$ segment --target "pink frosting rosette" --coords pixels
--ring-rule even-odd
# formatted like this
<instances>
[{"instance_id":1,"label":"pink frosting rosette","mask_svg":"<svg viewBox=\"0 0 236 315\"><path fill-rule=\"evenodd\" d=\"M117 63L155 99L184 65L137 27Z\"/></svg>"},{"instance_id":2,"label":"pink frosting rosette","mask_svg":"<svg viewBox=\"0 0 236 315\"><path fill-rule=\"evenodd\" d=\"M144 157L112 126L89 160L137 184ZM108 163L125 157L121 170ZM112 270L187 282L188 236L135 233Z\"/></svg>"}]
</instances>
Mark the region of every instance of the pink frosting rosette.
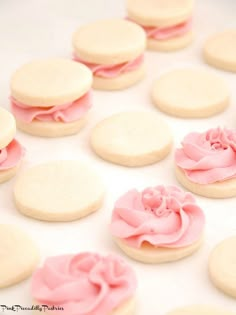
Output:
<instances>
[{"instance_id":1,"label":"pink frosting rosette","mask_svg":"<svg viewBox=\"0 0 236 315\"><path fill-rule=\"evenodd\" d=\"M0 171L5 171L18 165L19 162L22 158L24 154L24 149L17 140L13 139L6 147L0 150Z\"/></svg>"},{"instance_id":2,"label":"pink frosting rosette","mask_svg":"<svg viewBox=\"0 0 236 315\"><path fill-rule=\"evenodd\" d=\"M92 99L91 92L88 92L80 98L71 103L56 106L48 107L36 107L23 104L12 97L11 98L11 110L15 117L20 120L26 123L30 123L34 120L48 122L54 121L57 122L62 122L66 123L71 122L78 120L83 117L86 113L92 106Z\"/></svg>"},{"instance_id":3,"label":"pink frosting rosette","mask_svg":"<svg viewBox=\"0 0 236 315\"><path fill-rule=\"evenodd\" d=\"M224 128L214 128L216 129L211 129L203 133L196 133L196 132L188 134L184 139L182 143L182 148L176 150L175 155L175 163L185 174L190 181L199 184L208 184L222 181L234 178L236 177L236 130L232 130Z\"/></svg>"},{"instance_id":4,"label":"pink frosting rosette","mask_svg":"<svg viewBox=\"0 0 236 315\"><path fill-rule=\"evenodd\" d=\"M157 187L148 188L141 192L134 189L128 192L119 199L115 204L112 217L111 229L112 235L122 240L128 245L135 248L140 248L145 242L150 244L155 247L178 248L190 245L199 240L203 233L205 221L203 212L197 204L193 195L177 187L171 186L155 186Z\"/></svg>"},{"instance_id":5,"label":"pink frosting rosette","mask_svg":"<svg viewBox=\"0 0 236 315\"><path fill-rule=\"evenodd\" d=\"M114 78L122 74L127 72L134 71L139 68L144 61L144 55L139 56L133 60L119 64L113 65L103 65L86 62L86 61L75 55L74 56L74 60L78 62L82 63L88 67L93 73L94 75L105 78Z\"/></svg>"},{"instance_id":6,"label":"pink frosting rosette","mask_svg":"<svg viewBox=\"0 0 236 315\"><path fill-rule=\"evenodd\" d=\"M42 267L37 270L33 275L31 288L33 299L39 303L50 306L59 306L64 310L56 310L49 311L50 314L71 315L108 315L117 307L130 298L132 298L135 292L137 283L135 275L131 268L122 260L119 257L111 255L104 257L97 254L87 252L76 255L67 255L48 258Z\"/></svg>"}]
</instances>

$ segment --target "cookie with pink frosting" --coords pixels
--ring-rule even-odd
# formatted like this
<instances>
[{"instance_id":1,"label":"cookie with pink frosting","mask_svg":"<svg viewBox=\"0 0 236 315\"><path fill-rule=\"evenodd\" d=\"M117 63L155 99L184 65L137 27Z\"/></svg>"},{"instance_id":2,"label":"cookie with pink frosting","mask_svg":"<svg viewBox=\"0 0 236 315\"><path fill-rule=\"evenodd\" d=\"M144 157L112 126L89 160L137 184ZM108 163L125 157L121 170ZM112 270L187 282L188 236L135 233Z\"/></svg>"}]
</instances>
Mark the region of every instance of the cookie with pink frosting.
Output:
<instances>
[{"instance_id":1,"label":"cookie with pink frosting","mask_svg":"<svg viewBox=\"0 0 236 315\"><path fill-rule=\"evenodd\" d=\"M109 90L118 90L123 89L135 84L143 78L145 73L144 60L144 51L146 47L146 38L144 30L141 27L134 23L123 19L108 19L94 22L90 24L82 26L74 33L73 38L74 60L83 63L92 70L94 78L93 85L94 89Z\"/></svg>"},{"instance_id":2,"label":"cookie with pink frosting","mask_svg":"<svg viewBox=\"0 0 236 315\"><path fill-rule=\"evenodd\" d=\"M17 171L24 154L24 150L20 143L15 139L16 127L15 120L12 114L4 109L0 107L0 129L1 127L0 134L0 183L4 182L10 179L15 175Z\"/></svg>"},{"instance_id":3,"label":"cookie with pink frosting","mask_svg":"<svg viewBox=\"0 0 236 315\"><path fill-rule=\"evenodd\" d=\"M128 315L134 314L135 306L135 301L134 297L136 292L137 282L133 269L120 258L114 255L102 256L95 253L85 252L79 254L51 257L47 258L43 265L34 274L32 278L31 292L34 303L44 305L44 310L47 315ZM34 314L40 314L36 310Z\"/></svg>"},{"instance_id":4,"label":"cookie with pink frosting","mask_svg":"<svg viewBox=\"0 0 236 315\"><path fill-rule=\"evenodd\" d=\"M92 77L91 71L85 65L69 60L59 58L57 59L50 59L34 61L24 65L17 70L12 76L10 85L11 91L10 102L11 100L11 109L16 119L17 127L24 132L37 136L52 137L64 136L78 133L81 128L85 125L87 118L87 114L92 105L91 93Z\"/></svg>"},{"instance_id":5,"label":"cookie with pink frosting","mask_svg":"<svg viewBox=\"0 0 236 315\"><path fill-rule=\"evenodd\" d=\"M215 198L227 198L236 196L236 129L218 128L210 129L204 132L193 132L189 134L183 139L181 147L176 150L175 155L175 168L177 180L187 189L195 193L206 197Z\"/></svg>"},{"instance_id":6,"label":"cookie with pink frosting","mask_svg":"<svg viewBox=\"0 0 236 315\"><path fill-rule=\"evenodd\" d=\"M135 22L143 28L147 37L147 45L148 49L160 51L170 51L182 49L190 44L193 40L192 23L192 19L194 4L194 0L126 0L128 17L130 20Z\"/></svg>"},{"instance_id":7,"label":"cookie with pink frosting","mask_svg":"<svg viewBox=\"0 0 236 315\"><path fill-rule=\"evenodd\" d=\"M193 195L175 186L157 186L155 187L150 187L141 191L134 189L129 191L118 199L114 207L111 223L111 232L115 241L118 245L127 255L136 260L146 263L161 263L175 261L181 259L194 253L202 244L205 222L204 214L201 208L197 204Z\"/></svg>"}]
</instances>

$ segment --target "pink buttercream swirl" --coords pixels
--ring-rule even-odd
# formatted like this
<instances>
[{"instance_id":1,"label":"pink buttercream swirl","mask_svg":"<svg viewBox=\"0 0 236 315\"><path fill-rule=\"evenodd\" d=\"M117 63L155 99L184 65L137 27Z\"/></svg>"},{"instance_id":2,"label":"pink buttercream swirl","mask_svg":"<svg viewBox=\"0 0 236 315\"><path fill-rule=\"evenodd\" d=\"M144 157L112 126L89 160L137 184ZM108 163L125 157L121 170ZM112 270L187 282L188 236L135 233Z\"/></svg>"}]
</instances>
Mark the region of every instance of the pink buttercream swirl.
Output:
<instances>
[{"instance_id":1,"label":"pink buttercream swirl","mask_svg":"<svg viewBox=\"0 0 236 315\"><path fill-rule=\"evenodd\" d=\"M78 120L84 116L86 112L90 109L92 105L92 101L91 92L88 92L80 98L71 103L56 106L46 107L36 107L23 104L15 99L16 98L11 97L11 110L15 117L20 120L26 123L30 123L34 120L49 122L53 121L60 122L66 122L64 123L72 122Z\"/></svg>"},{"instance_id":2,"label":"pink buttercream swirl","mask_svg":"<svg viewBox=\"0 0 236 315\"><path fill-rule=\"evenodd\" d=\"M82 63L88 67L93 73L94 75L105 78L114 78L122 74L127 72L134 71L140 67L143 64L144 60L144 55L140 55L135 59L128 62L120 63L122 64L109 65L105 65L90 63L82 59L78 56L74 54L74 60L78 62Z\"/></svg>"},{"instance_id":3,"label":"pink buttercream swirl","mask_svg":"<svg viewBox=\"0 0 236 315\"><path fill-rule=\"evenodd\" d=\"M42 304L58 306L62 307L64 310L51 311L52 314L69 315L109 315L117 307L130 298L135 294L137 284L135 275L132 269L122 260L119 257L111 255L105 257L92 253L83 253L76 255L67 255L48 258L42 267L35 272L32 278L32 288L31 288L33 299Z\"/></svg>"},{"instance_id":4,"label":"pink buttercream swirl","mask_svg":"<svg viewBox=\"0 0 236 315\"><path fill-rule=\"evenodd\" d=\"M23 156L25 151L24 149L17 140L13 139L6 147L1 149L0 152L0 171L4 171L14 167L18 165Z\"/></svg>"},{"instance_id":5,"label":"pink buttercream swirl","mask_svg":"<svg viewBox=\"0 0 236 315\"><path fill-rule=\"evenodd\" d=\"M148 38L152 38L158 40L166 40L184 35L190 31L192 27L192 17L186 21L183 22L173 26L165 27L148 26L140 25L144 30L145 31Z\"/></svg>"},{"instance_id":6,"label":"pink buttercream swirl","mask_svg":"<svg viewBox=\"0 0 236 315\"><path fill-rule=\"evenodd\" d=\"M134 190L129 191L118 200L115 205L112 216L111 231L114 236L122 240L130 246L136 248L140 248L144 243L148 243L155 247L177 248L190 245L199 240L203 232L205 221L203 212L197 204L192 194L185 192L179 188L174 186L155 186L157 187L148 188L141 192Z\"/></svg>"},{"instance_id":7,"label":"pink buttercream swirl","mask_svg":"<svg viewBox=\"0 0 236 315\"><path fill-rule=\"evenodd\" d=\"M211 129L203 133L189 133L184 139L182 143L182 148L176 150L175 155L175 161L177 166L182 169L189 180L195 183L202 184L208 184L222 181L236 177L236 130L217 128L215 129Z\"/></svg>"}]
</instances>

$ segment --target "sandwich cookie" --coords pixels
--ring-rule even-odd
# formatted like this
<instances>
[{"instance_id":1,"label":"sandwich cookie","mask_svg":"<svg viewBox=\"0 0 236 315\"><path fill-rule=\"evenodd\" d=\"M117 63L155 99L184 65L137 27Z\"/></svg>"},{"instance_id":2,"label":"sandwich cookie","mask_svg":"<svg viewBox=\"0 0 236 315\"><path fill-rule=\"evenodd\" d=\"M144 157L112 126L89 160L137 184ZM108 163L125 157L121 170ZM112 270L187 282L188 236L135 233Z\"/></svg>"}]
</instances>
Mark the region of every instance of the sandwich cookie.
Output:
<instances>
[{"instance_id":1,"label":"sandwich cookie","mask_svg":"<svg viewBox=\"0 0 236 315\"><path fill-rule=\"evenodd\" d=\"M236 298L236 263L235 265L236 257L236 236L227 239L217 245L210 255L208 269L209 267L209 275L212 282L215 286L217 288L226 294L232 297Z\"/></svg>"},{"instance_id":2,"label":"sandwich cookie","mask_svg":"<svg viewBox=\"0 0 236 315\"><path fill-rule=\"evenodd\" d=\"M168 315L236 315L236 313L234 312L227 311L221 308L217 307L202 305L194 305L192 306L186 306L188 307L179 308L167 314Z\"/></svg>"},{"instance_id":3,"label":"sandwich cookie","mask_svg":"<svg viewBox=\"0 0 236 315\"><path fill-rule=\"evenodd\" d=\"M135 189L131 190L118 199L114 207L111 224L111 232L117 245L124 251L126 255L140 262L154 264L176 261L192 254L199 249L202 243L205 223L205 218L202 209L198 206L194 197L189 193L185 192L179 188L174 186L157 186L148 188L140 192Z\"/></svg>"},{"instance_id":4,"label":"sandwich cookie","mask_svg":"<svg viewBox=\"0 0 236 315\"><path fill-rule=\"evenodd\" d=\"M4 224L0 224L0 284L0 288L4 288L18 283L30 277L37 264L39 260L39 255L38 248L25 232L16 226Z\"/></svg>"},{"instance_id":5,"label":"sandwich cookie","mask_svg":"<svg viewBox=\"0 0 236 315\"><path fill-rule=\"evenodd\" d=\"M161 76L160 78L155 81L152 91L152 99L154 104L162 111L173 116L185 118L200 118L212 116L225 110L229 104L230 96L230 92L223 79L210 71L208 71L201 69L190 69L182 69L174 70Z\"/></svg>"},{"instance_id":6,"label":"sandwich cookie","mask_svg":"<svg viewBox=\"0 0 236 315\"><path fill-rule=\"evenodd\" d=\"M127 0L127 11L129 20L134 21L143 28L146 33L147 39L147 46L149 50L164 51L172 51L181 49L189 45L193 41L192 23L192 19L194 4L194 0Z\"/></svg>"},{"instance_id":7,"label":"sandwich cookie","mask_svg":"<svg viewBox=\"0 0 236 315\"><path fill-rule=\"evenodd\" d=\"M16 181L14 189L14 198L17 209L24 215L37 219L45 221L70 221L79 219L97 210L102 206L104 194L103 184L98 176L89 165L75 160L63 160L61 161L53 161L38 165L31 168L20 174Z\"/></svg>"},{"instance_id":8,"label":"sandwich cookie","mask_svg":"<svg viewBox=\"0 0 236 315\"><path fill-rule=\"evenodd\" d=\"M15 120L12 114L0 107L0 124L1 128L0 133L0 183L4 182L12 178L16 173L24 154L24 150L18 141L14 138L16 131L16 127Z\"/></svg>"},{"instance_id":9,"label":"sandwich cookie","mask_svg":"<svg viewBox=\"0 0 236 315\"><path fill-rule=\"evenodd\" d=\"M75 134L85 125L87 113L92 104L91 96L92 74L90 70L82 64L64 59L49 59L32 62L24 65L15 72L11 79L11 109L16 119L17 126L20 130L33 135L47 137L57 137Z\"/></svg>"},{"instance_id":10,"label":"sandwich cookie","mask_svg":"<svg viewBox=\"0 0 236 315\"><path fill-rule=\"evenodd\" d=\"M126 88L140 81L144 76L145 71L144 62L144 53L146 46L146 39L144 30L134 23L121 19L110 19L106 20L102 20L80 27L75 33L73 37L74 60L83 63L90 68L94 76L93 86L95 89L106 90L117 90Z\"/></svg>"},{"instance_id":11,"label":"sandwich cookie","mask_svg":"<svg viewBox=\"0 0 236 315\"><path fill-rule=\"evenodd\" d=\"M157 162L166 157L170 151L172 146L172 136L168 125L156 114L152 112L135 112L122 112L105 119L96 125L92 131L90 140L92 148L96 154L103 159L116 164L133 167L149 165Z\"/></svg>"},{"instance_id":12,"label":"sandwich cookie","mask_svg":"<svg viewBox=\"0 0 236 315\"><path fill-rule=\"evenodd\" d=\"M207 40L204 46L203 53L204 58L207 63L212 66L227 71L236 72L236 29L231 29L233 30L228 30L212 36Z\"/></svg>"},{"instance_id":13,"label":"sandwich cookie","mask_svg":"<svg viewBox=\"0 0 236 315\"><path fill-rule=\"evenodd\" d=\"M73 314L82 315L133 315L135 310L135 296L137 284L136 277L132 268L128 265L120 258L114 255L102 256L95 253L85 252L80 254L57 256L47 258L43 265L33 274L31 289L33 304L41 304L46 305L45 310L46 314L60 314L69 315ZM34 311L34 314L39 314L41 311Z\"/></svg>"},{"instance_id":14,"label":"sandwich cookie","mask_svg":"<svg viewBox=\"0 0 236 315\"><path fill-rule=\"evenodd\" d=\"M236 130L218 127L201 133L197 132L193 132L189 134L183 139L181 148L177 149L175 153L175 169L177 180L187 189L199 195L212 198L227 198L236 196Z\"/></svg>"}]
</instances>

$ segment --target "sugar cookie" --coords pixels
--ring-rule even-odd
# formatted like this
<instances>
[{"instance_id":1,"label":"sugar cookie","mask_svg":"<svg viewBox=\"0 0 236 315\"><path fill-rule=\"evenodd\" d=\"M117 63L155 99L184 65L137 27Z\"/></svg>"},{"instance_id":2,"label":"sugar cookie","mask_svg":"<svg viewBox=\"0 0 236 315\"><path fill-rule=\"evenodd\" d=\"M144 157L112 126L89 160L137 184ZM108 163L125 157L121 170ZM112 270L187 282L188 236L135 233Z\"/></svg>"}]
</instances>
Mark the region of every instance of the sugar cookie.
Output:
<instances>
[{"instance_id":1,"label":"sugar cookie","mask_svg":"<svg viewBox=\"0 0 236 315\"><path fill-rule=\"evenodd\" d=\"M19 176L15 184L14 191L14 197L16 206L20 212L27 216L46 221L70 221L79 219L97 210L101 207L103 201L104 191L103 185L100 179L90 166L75 160L66 160L62 161L53 161L35 166L27 170Z\"/></svg>"},{"instance_id":2,"label":"sugar cookie","mask_svg":"<svg viewBox=\"0 0 236 315\"><path fill-rule=\"evenodd\" d=\"M92 74L90 70L82 64L70 60L62 59L46 59L32 62L24 65L13 74L11 81L11 108L17 122L17 127L23 131L30 134L39 136L54 137L70 135L78 132L84 126L85 122L84 118L92 104L91 96Z\"/></svg>"},{"instance_id":3,"label":"sugar cookie","mask_svg":"<svg viewBox=\"0 0 236 315\"><path fill-rule=\"evenodd\" d=\"M151 264L175 261L181 259L194 253L201 246L203 239L203 233L205 222L205 218L201 208L197 205L194 197L189 193L187 193L177 187L171 186L159 186L148 188L141 192L134 189L128 192L119 199L115 204L112 217L111 228L111 232L118 246L130 257L138 261Z\"/></svg>"},{"instance_id":4,"label":"sugar cookie","mask_svg":"<svg viewBox=\"0 0 236 315\"><path fill-rule=\"evenodd\" d=\"M127 6L128 17L130 20L135 22L143 28L146 33L147 39L147 48L152 50L163 51L171 51L181 49L189 45L193 41L192 22L192 17L194 4L194 0L126 0Z\"/></svg>"},{"instance_id":5,"label":"sugar cookie","mask_svg":"<svg viewBox=\"0 0 236 315\"><path fill-rule=\"evenodd\" d=\"M154 103L161 111L174 116L185 118L198 118L211 116L223 111L229 104L229 98L230 92L223 79L211 72L201 69L182 69L174 70L161 76L160 78L155 81L152 91L152 98Z\"/></svg>"},{"instance_id":6,"label":"sugar cookie","mask_svg":"<svg viewBox=\"0 0 236 315\"><path fill-rule=\"evenodd\" d=\"M182 147L176 150L175 155L175 171L177 180L187 189L199 195L214 198L227 198L236 196L236 130L225 129L218 127L220 128L209 129L208 131L200 133L194 132L187 135L182 142Z\"/></svg>"},{"instance_id":7,"label":"sugar cookie","mask_svg":"<svg viewBox=\"0 0 236 315\"><path fill-rule=\"evenodd\" d=\"M12 114L0 107L0 184L12 178L16 173L22 159L24 152L23 148L18 141L14 138L16 131L16 127L15 120Z\"/></svg>"},{"instance_id":8,"label":"sugar cookie","mask_svg":"<svg viewBox=\"0 0 236 315\"><path fill-rule=\"evenodd\" d=\"M44 265L35 272L32 278L31 294L32 293L34 304L46 304L49 310L51 306L58 307L63 307L63 311L67 314L98 314L121 315L133 315L135 308L135 293L137 285L136 277L132 268L128 265L120 258L114 255L103 256L93 253L86 252L75 255L67 255L54 257L50 257L45 261ZM46 314L52 313L46 310ZM39 314L38 311L33 314ZM59 292L64 292L63 295Z\"/></svg>"},{"instance_id":9,"label":"sugar cookie","mask_svg":"<svg viewBox=\"0 0 236 315\"><path fill-rule=\"evenodd\" d=\"M189 306L177 309L167 314L168 315L236 315L236 313L224 310L222 308L210 306L202 305L192 305L194 306Z\"/></svg>"},{"instance_id":10,"label":"sugar cookie","mask_svg":"<svg viewBox=\"0 0 236 315\"><path fill-rule=\"evenodd\" d=\"M142 166L155 163L162 159L170 152L172 143L172 137L169 128L163 120L156 114L152 112L124 112L116 114L98 123L93 130L91 136L91 145L96 154L105 160L118 164L126 166Z\"/></svg>"},{"instance_id":11,"label":"sugar cookie","mask_svg":"<svg viewBox=\"0 0 236 315\"><path fill-rule=\"evenodd\" d=\"M146 45L145 33L142 28L129 21L121 19L108 19L106 20L102 20L80 27L75 33L73 37L74 59L75 60L85 64L86 66L90 68L94 76L94 82L93 86L95 89L108 90L117 90L126 88L134 84L143 78L145 73L144 64L144 52Z\"/></svg>"},{"instance_id":12,"label":"sugar cookie","mask_svg":"<svg viewBox=\"0 0 236 315\"><path fill-rule=\"evenodd\" d=\"M216 246L212 252L209 259L209 275L212 282L215 286L226 294L235 298L236 298L236 263L235 265L236 257L236 236L234 236L225 240Z\"/></svg>"},{"instance_id":13,"label":"sugar cookie","mask_svg":"<svg viewBox=\"0 0 236 315\"><path fill-rule=\"evenodd\" d=\"M39 258L38 248L25 232L16 226L4 224L0 224L0 284L0 288L2 288L10 286L20 282L31 276L32 273L38 262Z\"/></svg>"},{"instance_id":14,"label":"sugar cookie","mask_svg":"<svg viewBox=\"0 0 236 315\"><path fill-rule=\"evenodd\" d=\"M204 46L203 55L205 60L208 64L217 68L222 69L227 71L236 72L236 29L231 29L233 30L228 30L212 36L207 40Z\"/></svg>"}]
</instances>

